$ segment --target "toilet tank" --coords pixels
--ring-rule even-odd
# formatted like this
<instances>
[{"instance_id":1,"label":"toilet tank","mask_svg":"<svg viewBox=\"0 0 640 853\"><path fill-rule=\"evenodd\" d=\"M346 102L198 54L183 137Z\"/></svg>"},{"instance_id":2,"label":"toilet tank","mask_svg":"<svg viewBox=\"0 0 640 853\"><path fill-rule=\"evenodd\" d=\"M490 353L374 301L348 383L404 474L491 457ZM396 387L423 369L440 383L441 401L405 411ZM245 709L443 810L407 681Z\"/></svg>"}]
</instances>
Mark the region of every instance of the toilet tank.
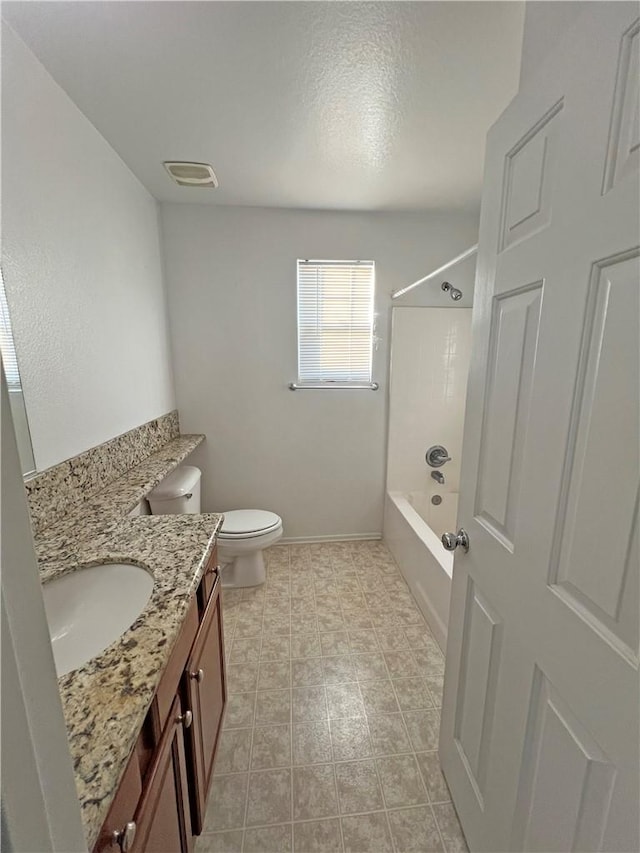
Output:
<instances>
[{"instance_id":1,"label":"toilet tank","mask_svg":"<svg viewBox=\"0 0 640 853\"><path fill-rule=\"evenodd\" d=\"M193 513L200 513L201 470L196 467L192 466L181 466L168 475L147 497L153 515Z\"/></svg>"}]
</instances>

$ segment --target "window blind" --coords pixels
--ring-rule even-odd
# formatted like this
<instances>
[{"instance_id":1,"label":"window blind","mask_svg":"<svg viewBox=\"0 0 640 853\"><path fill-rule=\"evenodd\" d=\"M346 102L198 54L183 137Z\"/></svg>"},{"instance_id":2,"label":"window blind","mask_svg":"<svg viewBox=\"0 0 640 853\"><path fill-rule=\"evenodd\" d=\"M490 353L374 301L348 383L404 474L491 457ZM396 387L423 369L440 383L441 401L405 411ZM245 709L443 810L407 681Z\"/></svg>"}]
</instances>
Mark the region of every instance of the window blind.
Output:
<instances>
[{"instance_id":1,"label":"window blind","mask_svg":"<svg viewBox=\"0 0 640 853\"><path fill-rule=\"evenodd\" d=\"M298 382L303 383L326 383L329 388L332 383L353 384L372 383L372 363L375 273L374 261L337 261L297 260L298 323Z\"/></svg>"},{"instance_id":2,"label":"window blind","mask_svg":"<svg viewBox=\"0 0 640 853\"><path fill-rule=\"evenodd\" d=\"M0 350L5 374L9 390L20 390L21 386L16 353L14 343L9 312L3 280L0 273Z\"/></svg>"}]
</instances>

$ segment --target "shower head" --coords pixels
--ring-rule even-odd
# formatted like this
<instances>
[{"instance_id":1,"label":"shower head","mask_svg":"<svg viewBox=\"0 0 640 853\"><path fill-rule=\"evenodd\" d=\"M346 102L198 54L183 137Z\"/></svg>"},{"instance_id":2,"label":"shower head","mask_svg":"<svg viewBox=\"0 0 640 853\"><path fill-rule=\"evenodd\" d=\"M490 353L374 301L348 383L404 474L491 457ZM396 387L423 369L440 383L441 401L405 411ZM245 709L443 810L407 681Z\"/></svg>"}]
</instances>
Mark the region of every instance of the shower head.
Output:
<instances>
[{"instance_id":1,"label":"shower head","mask_svg":"<svg viewBox=\"0 0 640 853\"><path fill-rule=\"evenodd\" d=\"M442 291L450 293L452 300L457 301L461 299L463 295L461 291L453 286L448 282L444 281L441 286Z\"/></svg>"}]
</instances>

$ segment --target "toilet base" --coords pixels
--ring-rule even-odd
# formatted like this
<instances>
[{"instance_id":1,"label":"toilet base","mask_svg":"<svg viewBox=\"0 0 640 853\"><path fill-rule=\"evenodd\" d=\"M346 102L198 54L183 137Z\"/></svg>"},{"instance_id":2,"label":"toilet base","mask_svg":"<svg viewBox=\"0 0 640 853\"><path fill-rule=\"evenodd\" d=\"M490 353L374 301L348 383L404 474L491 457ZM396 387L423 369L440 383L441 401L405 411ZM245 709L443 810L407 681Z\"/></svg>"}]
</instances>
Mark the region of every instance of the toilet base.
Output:
<instances>
[{"instance_id":1,"label":"toilet base","mask_svg":"<svg viewBox=\"0 0 640 853\"><path fill-rule=\"evenodd\" d=\"M262 550L258 550L251 553L230 558L230 562L222 564L222 588L243 588L256 586L266 582L266 570Z\"/></svg>"}]
</instances>

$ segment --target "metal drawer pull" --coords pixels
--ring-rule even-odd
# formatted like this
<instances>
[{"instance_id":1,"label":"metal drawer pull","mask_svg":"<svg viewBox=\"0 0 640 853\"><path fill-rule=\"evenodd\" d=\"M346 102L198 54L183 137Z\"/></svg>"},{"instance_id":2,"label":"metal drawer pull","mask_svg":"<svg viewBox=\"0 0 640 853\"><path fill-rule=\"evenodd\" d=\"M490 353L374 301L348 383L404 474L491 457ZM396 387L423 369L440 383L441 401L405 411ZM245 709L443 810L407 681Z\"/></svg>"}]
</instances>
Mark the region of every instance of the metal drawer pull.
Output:
<instances>
[{"instance_id":1,"label":"metal drawer pull","mask_svg":"<svg viewBox=\"0 0 640 853\"><path fill-rule=\"evenodd\" d=\"M191 678L196 680L199 684L203 681L204 677L204 670L201 668L194 672L190 672L189 674Z\"/></svg>"},{"instance_id":2,"label":"metal drawer pull","mask_svg":"<svg viewBox=\"0 0 640 853\"><path fill-rule=\"evenodd\" d=\"M220 567L221 566L217 565L215 566L211 566L207 568L207 574L218 574L220 571Z\"/></svg>"},{"instance_id":3,"label":"metal drawer pull","mask_svg":"<svg viewBox=\"0 0 640 853\"><path fill-rule=\"evenodd\" d=\"M184 714L179 715L176 719L176 723L182 723L185 729L190 728L193 720L193 715L191 710L187 710Z\"/></svg>"},{"instance_id":4,"label":"metal drawer pull","mask_svg":"<svg viewBox=\"0 0 640 853\"><path fill-rule=\"evenodd\" d=\"M126 823L124 828L120 831L114 831L112 834L112 845L118 845L123 853L127 853L130 851L134 841L136 833L136 824L133 820Z\"/></svg>"}]
</instances>

